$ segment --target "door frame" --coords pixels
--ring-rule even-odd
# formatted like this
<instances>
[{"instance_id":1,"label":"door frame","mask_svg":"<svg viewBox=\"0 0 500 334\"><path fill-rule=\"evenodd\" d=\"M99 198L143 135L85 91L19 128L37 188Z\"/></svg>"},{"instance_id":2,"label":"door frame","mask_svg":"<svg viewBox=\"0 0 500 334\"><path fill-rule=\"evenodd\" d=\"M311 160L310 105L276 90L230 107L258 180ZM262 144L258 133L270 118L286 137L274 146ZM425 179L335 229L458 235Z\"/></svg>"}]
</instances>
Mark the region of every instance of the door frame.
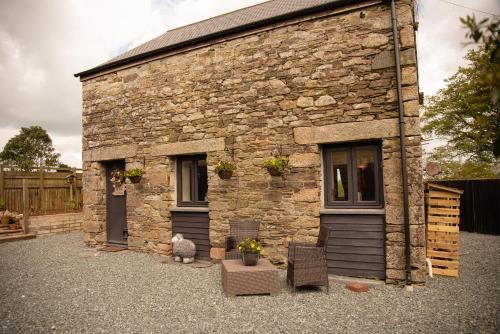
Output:
<instances>
[{"instance_id":1,"label":"door frame","mask_svg":"<svg viewBox=\"0 0 500 334\"><path fill-rule=\"evenodd\" d=\"M110 209L112 196L112 192L110 180L110 171L112 163L122 163L124 171L126 164L124 159L116 159L114 160L104 161L105 170L106 208L106 243L118 246L128 246L128 227L127 210L126 191L124 197L124 204L125 227L124 232L127 233L127 237L120 241L114 240L110 240L110 226L112 221L111 219L111 211Z\"/></svg>"}]
</instances>

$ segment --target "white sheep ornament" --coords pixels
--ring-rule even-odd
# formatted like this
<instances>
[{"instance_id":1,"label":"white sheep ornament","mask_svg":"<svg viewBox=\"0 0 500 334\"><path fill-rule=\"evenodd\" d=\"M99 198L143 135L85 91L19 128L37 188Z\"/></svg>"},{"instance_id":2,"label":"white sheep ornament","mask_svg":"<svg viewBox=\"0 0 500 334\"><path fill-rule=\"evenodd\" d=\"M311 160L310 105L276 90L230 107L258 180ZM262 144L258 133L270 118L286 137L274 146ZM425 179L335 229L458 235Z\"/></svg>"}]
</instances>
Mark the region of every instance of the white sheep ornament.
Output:
<instances>
[{"instance_id":1,"label":"white sheep ornament","mask_svg":"<svg viewBox=\"0 0 500 334\"><path fill-rule=\"evenodd\" d=\"M177 262L190 263L194 262L194 258L196 251L196 247L194 243L190 240L184 238L182 234L176 234L172 239L172 248L173 246L172 252L174 259Z\"/></svg>"}]
</instances>

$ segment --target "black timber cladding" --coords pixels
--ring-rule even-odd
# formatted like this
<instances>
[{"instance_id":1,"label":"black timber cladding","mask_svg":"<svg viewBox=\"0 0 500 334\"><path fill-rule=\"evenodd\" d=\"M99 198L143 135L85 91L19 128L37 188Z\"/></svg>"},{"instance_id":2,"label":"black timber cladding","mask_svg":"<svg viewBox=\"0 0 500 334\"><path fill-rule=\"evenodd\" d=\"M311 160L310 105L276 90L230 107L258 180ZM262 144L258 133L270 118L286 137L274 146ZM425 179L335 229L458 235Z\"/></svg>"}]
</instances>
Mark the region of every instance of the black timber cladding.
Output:
<instances>
[{"instance_id":1,"label":"black timber cladding","mask_svg":"<svg viewBox=\"0 0 500 334\"><path fill-rule=\"evenodd\" d=\"M367 0L273 0L214 17L185 26L170 30L163 34L102 64L88 70L75 74L75 77L83 77L92 75L106 70L167 52L199 43L206 42L222 37L241 32L315 13L340 7L348 4L365 2Z\"/></svg>"},{"instance_id":2,"label":"black timber cladding","mask_svg":"<svg viewBox=\"0 0 500 334\"><path fill-rule=\"evenodd\" d=\"M209 222L209 217L208 212L172 212L172 236L178 233L183 234L184 238L193 241L196 246L196 258L210 258Z\"/></svg>"},{"instance_id":3,"label":"black timber cladding","mask_svg":"<svg viewBox=\"0 0 500 334\"><path fill-rule=\"evenodd\" d=\"M321 215L321 224L330 230L327 248L327 256L328 272L335 275L385 279L385 250L384 215Z\"/></svg>"}]
</instances>

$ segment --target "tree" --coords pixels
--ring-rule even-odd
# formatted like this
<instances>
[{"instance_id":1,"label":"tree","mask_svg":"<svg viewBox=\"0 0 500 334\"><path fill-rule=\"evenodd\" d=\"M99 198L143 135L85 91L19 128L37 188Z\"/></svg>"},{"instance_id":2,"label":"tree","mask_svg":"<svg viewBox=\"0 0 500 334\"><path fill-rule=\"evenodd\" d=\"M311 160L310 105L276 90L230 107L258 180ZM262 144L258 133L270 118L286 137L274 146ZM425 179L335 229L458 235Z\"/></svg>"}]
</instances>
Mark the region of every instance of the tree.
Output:
<instances>
[{"instance_id":1,"label":"tree","mask_svg":"<svg viewBox=\"0 0 500 334\"><path fill-rule=\"evenodd\" d=\"M468 30L466 37L470 39L475 43L480 43L489 54L489 66L485 67L480 74L482 85L491 87L491 100L494 105L498 105L500 101L500 19L493 20L486 18L478 22L477 23L474 16L468 16L465 18L460 18L461 22ZM500 157L500 133L498 133L494 144L494 153L496 157Z\"/></svg>"},{"instance_id":2,"label":"tree","mask_svg":"<svg viewBox=\"0 0 500 334\"><path fill-rule=\"evenodd\" d=\"M469 165L473 164L485 166L492 165L496 161L494 145L500 131L500 114L499 105L491 99L493 86L483 81L482 74L492 68L490 62L492 50L487 50L483 47L478 50L470 50L465 58L471 63L468 67L460 67L456 73L446 80L448 86L440 90L437 94L429 98L425 105L422 120L424 125L422 129L425 136L443 138L448 142L438 153L430 156L439 162L466 161Z\"/></svg>"},{"instance_id":3,"label":"tree","mask_svg":"<svg viewBox=\"0 0 500 334\"><path fill-rule=\"evenodd\" d=\"M30 170L32 167L49 166L55 165L59 163L60 154L55 152L51 139L46 130L39 126L31 126L29 127L22 127L20 133L11 138L4 147L2 152L0 152L0 159L2 162L15 165L24 170Z\"/></svg>"}]
</instances>

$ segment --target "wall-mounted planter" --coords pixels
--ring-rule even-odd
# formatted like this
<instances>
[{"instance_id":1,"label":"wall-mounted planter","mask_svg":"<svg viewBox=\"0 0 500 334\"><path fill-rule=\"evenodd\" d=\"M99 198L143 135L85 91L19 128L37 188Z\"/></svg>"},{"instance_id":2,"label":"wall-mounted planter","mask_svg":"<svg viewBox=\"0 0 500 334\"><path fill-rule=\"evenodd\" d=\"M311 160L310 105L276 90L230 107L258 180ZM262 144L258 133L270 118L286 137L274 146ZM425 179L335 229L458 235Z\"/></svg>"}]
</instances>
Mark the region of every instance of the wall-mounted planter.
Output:
<instances>
[{"instance_id":1,"label":"wall-mounted planter","mask_svg":"<svg viewBox=\"0 0 500 334\"><path fill-rule=\"evenodd\" d=\"M131 183L136 184L140 182L142 178L142 174L141 176L132 176L128 177L131 182Z\"/></svg>"},{"instance_id":2,"label":"wall-mounted planter","mask_svg":"<svg viewBox=\"0 0 500 334\"><path fill-rule=\"evenodd\" d=\"M224 180L230 179L233 175L233 174L236 169L236 167L234 163L230 161L219 161L215 167L215 171L221 179L226 179Z\"/></svg>"},{"instance_id":3,"label":"wall-mounted planter","mask_svg":"<svg viewBox=\"0 0 500 334\"><path fill-rule=\"evenodd\" d=\"M133 168L135 169L132 169L125 171L125 175L131 182L135 184L140 182L141 179L144 172L143 170L138 168Z\"/></svg>"},{"instance_id":4,"label":"wall-mounted planter","mask_svg":"<svg viewBox=\"0 0 500 334\"><path fill-rule=\"evenodd\" d=\"M278 170L280 169L274 168L267 168L267 172L268 171L270 175L275 176L279 176L283 175L283 171Z\"/></svg>"},{"instance_id":5,"label":"wall-mounted planter","mask_svg":"<svg viewBox=\"0 0 500 334\"><path fill-rule=\"evenodd\" d=\"M221 170L217 172L217 173L220 178L225 180L230 179L233 175L233 171L227 170Z\"/></svg>"},{"instance_id":6,"label":"wall-mounted planter","mask_svg":"<svg viewBox=\"0 0 500 334\"><path fill-rule=\"evenodd\" d=\"M289 160L287 157L281 156L276 156L266 160L264 163L264 167L266 168L270 175L275 176L279 176L283 175L284 171L288 168L289 164Z\"/></svg>"}]
</instances>

